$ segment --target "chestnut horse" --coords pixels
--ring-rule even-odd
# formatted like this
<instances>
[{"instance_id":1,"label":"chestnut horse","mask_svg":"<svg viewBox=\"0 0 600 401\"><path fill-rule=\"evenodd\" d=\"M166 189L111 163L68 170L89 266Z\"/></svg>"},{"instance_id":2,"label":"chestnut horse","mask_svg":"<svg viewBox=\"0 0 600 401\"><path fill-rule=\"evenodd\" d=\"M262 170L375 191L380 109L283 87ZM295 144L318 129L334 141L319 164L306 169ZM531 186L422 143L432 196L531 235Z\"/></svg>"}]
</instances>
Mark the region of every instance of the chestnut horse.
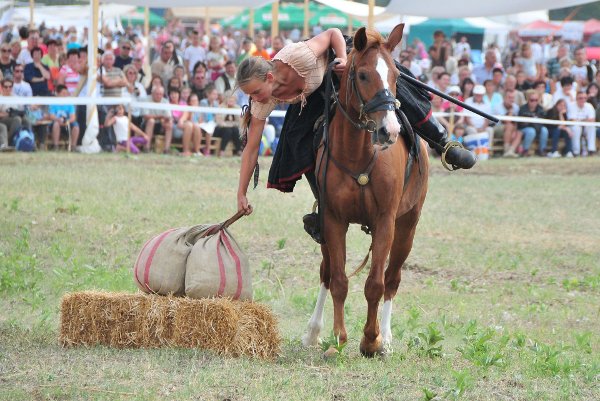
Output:
<instances>
[{"instance_id":1,"label":"chestnut horse","mask_svg":"<svg viewBox=\"0 0 600 401\"><path fill-rule=\"evenodd\" d=\"M365 283L364 292L369 308L360 347L362 355L371 356L389 351L392 339L391 326L392 300L396 294L401 280L401 268L411 250L416 228L427 192L428 174L428 162L425 144L421 139L413 145L420 148L410 173L406 175L409 162L409 149L402 139L398 140L401 128L396 113L399 103L395 100L396 84L399 74L390 53L401 40L403 23L393 30L386 42L378 32L360 28L353 37L354 48L348 56L346 69L342 75L336 112L330 124L327 143L318 150L316 174L321 192L322 233L325 242L321 247L323 257L320 268L321 285L316 305L303 340L304 345L316 344L323 325L323 308L329 289L333 299L334 315L333 332L342 344L348 340L344 320L344 304L348 290L348 278L345 271L346 253L346 235L350 223L357 223L368 227L372 234L372 258L370 271ZM380 327L377 318L379 304L383 295L384 301ZM389 255L389 263L384 272L384 265Z\"/></svg>"}]
</instances>

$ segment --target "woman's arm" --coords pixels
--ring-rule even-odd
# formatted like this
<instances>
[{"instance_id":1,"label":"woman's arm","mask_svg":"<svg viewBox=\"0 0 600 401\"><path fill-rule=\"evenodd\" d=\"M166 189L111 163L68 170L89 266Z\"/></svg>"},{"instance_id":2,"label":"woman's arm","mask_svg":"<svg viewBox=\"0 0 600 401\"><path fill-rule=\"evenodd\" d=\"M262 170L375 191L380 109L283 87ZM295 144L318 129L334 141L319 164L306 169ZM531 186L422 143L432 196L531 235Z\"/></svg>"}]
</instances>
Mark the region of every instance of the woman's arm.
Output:
<instances>
[{"instance_id":1,"label":"woman's arm","mask_svg":"<svg viewBox=\"0 0 600 401\"><path fill-rule=\"evenodd\" d=\"M266 121L257 119L252 117L247 135L247 143L242 153L240 173L237 196L238 202L238 211L244 210L246 215L252 214L252 208L249 204L246 196L251 177L258 158L258 152L262 136L262 134Z\"/></svg>"},{"instance_id":2,"label":"woman's arm","mask_svg":"<svg viewBox=\"0 0 600 401\"><path fill-rule=\"evenodd\" d=\"M346 49L346 43L340 30L336 28L331 28L306 41L307 45L314 51L316 55L320 55L326 52L330 47L336 52L336 58L340 63L333 70L337 72L342 72L345 68L347 58Z\"/></svg>"}]
</instances>

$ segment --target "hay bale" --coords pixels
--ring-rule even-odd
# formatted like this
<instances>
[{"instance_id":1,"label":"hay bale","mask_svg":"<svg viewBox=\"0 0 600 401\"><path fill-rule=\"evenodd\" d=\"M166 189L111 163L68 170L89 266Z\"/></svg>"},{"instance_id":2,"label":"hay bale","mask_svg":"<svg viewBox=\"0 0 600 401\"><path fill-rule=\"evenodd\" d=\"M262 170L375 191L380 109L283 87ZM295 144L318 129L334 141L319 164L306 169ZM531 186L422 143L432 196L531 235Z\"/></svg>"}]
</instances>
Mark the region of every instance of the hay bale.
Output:
<instances>
[{"instance_id":1,"label":"hay bale","mask_svg":"<svg viewBox=\"0 0 600 401\"><path fill-rule=\"evenodd\" d=\"M279 350L281 339L277 327L277 322L269 308L264 305L248 301L234 303L239 319L233 345L232 351L234 355L247 355L267 359L271 358L274 349Z\"/></svg>"},{"instance_id":2,"label":"hay bale","mask_svg":"<svg viewBox=\"0 0 600 401\"><path fill-rule=\"evenodd\" d=\"M233 301L225 298L203 299L194 299L138 293L133 294L88 291L67 294L63 297L61 305L61 324L59 342L65 346L84 346L103 345L120 348L149 348L171 346L191 348L196 347L214 351L221 355L236 356L243 355L268 359L274 358L279 352L281 340L278 332L276 319L266 306L247 301Z\"/></svg>"}]
</instances>

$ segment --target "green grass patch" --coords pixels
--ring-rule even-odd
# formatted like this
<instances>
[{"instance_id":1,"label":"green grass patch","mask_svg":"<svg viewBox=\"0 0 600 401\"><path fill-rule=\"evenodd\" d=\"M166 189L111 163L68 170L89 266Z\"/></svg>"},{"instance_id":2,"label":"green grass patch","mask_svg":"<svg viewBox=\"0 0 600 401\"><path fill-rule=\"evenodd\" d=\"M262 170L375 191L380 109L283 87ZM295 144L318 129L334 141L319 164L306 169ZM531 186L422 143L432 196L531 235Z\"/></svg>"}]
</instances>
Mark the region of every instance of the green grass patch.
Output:
<instances>
[{"instance_id":1,"label":"green grass patch","mask_svg":"<svg viewBox=\"0 0 600 401\"><path fill-rule=\"evenodd\" d=\"M349 342L343 347L332 335L332 298L325 305L324 347L338 348L338 357L325 361L321 347L303 348L299 342L313 309L319 289L320 248L303 232L301 217L311 209L313 201L309 187L302 181L291 195L263 188L270 159L261 158L261 186L248 194L256 212L233 224L231 231L250 258L255 299L270 306L278 317L284 342L281 356L273 362L221 358L203 350L159 349L61 348L57 342L60 298L67 292L85 290L136 291L131 270L143 242L168 228L223 221L235 212L239 158L190 159L149 155L132 159L111 155L90 156L58 153L1 154L0 252L0 400L63 399L108 400L452 400L598 400L600 385L600 247L600 158L565 160L491 160L468 171L447 173L433 160L427 200L393 309L392 328L394 353L384 358L366 359L360 356L359 344L366 318L364 283L367 271L350 280L345 312ZM347 238L347 270L358 265L369 248L370 238L353 225Z\"/></svg>"}]
</instances>

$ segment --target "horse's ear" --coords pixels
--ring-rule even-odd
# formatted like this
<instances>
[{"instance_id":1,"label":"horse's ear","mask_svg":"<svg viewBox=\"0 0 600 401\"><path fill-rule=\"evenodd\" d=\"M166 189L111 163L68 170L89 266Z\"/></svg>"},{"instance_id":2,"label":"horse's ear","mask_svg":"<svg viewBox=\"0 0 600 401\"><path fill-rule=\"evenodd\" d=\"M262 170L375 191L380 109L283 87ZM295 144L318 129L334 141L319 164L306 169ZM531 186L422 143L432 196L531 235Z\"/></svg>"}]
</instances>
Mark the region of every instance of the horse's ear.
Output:
<instances>
[{"instance_id":1,"label":"horse's ear","mask_svg":"<svg viewBox=\"0 0 600 401\"><path fill-rule=\"evenodd\" d=\"M387 48L390 52L393 51L396 46L401 42L403 35L403 31L405 24L401 23L394 28L390 34L387 40L386 45Z\"/></svg>"},{"instance_id":2,"label":"horse's ear","mask_svg":"<svg viewBox=\"0 0 600 401\"><path fill-rule=\"evenodd\" d=\"M353 42L353 46L355 50L360 51L364 50L367 44L367 40L366 29L365 27L360 27L357 31L354 36Z\"/></svg>"}]
</instances>

